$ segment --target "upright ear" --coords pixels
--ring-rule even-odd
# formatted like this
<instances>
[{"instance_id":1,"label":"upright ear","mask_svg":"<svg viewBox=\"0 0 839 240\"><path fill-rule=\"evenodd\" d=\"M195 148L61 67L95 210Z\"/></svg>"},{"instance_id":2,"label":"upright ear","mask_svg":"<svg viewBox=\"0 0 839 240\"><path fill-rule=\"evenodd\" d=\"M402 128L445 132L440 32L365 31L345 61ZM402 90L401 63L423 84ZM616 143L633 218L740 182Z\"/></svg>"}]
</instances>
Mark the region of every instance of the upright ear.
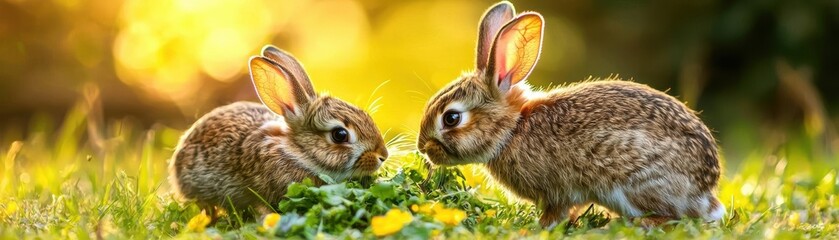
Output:
<instances>
[{"instance_id":1,"label":"upright ear","mask_svg":"<svg viewBox=\"0 0 839 240\"><path fill-rule=\"evenodd\" d=\"M510 2L502 1L490 7L484 14L480 22L478 39L477 52L476 69L481 70L486 70L491 45L500 28L514 17L515 13L514 7Z\"/></svg>"},{"instance_id":2,"label":"upright ear","mask_svg":"<svg viewBox=\"0 0 839 240\"><path fill-rule=\"evenodd\" d=\"M274 62L264 57L254 56L249 61L250 74L259 98L271 110L276 113L287 117L294 116L298 116L302 114L302 108L309 104L312 100L307 94L303 88L287 70Z\"/></svg>"},{"instance_id":3,"label":"upright ear","mask_svg":"<svg viewBox=\"0 0 839 240\"><path fill-rule=\"evenodd\" d=\"M543 19L540 14L533 12L529 12L520 15L505 25L499 32L494 41L491 49L485 78L488 84L497 86L501 93L505 93L515 84L527 78L527 77L533 69L540 56L543 31Z\"/></svg>"},{"instance_id":4,"label":"upright ear","mask_svg":"<svg viewBox=\"0 0 839 240\"><path fill-rule=\"evenodd\" d=\"M290 54L271 45L266 45L262 50L262 56L263 56L273 61L288 71L301 86L308 96L313 99L317 97L310 79L302 65L299 61Z\"/></svg>"}]
</instances>

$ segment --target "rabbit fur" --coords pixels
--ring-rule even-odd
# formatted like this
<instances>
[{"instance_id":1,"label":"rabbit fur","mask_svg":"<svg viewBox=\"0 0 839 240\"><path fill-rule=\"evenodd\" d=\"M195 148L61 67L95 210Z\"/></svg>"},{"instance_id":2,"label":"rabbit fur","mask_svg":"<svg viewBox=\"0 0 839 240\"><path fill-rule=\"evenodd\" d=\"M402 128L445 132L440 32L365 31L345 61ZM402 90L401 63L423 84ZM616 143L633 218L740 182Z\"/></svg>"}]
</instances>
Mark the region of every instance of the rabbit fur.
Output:
<instances>
[{"instance_id":1,"label":"rabbit fur","mask_svg":"<svg viewBox=\"0 0 839 240\"><path fill-rule=\"evenodd\" d=\"M716 143L711 133L695 112L673 97L642 84L614 79L583 82L546 91L533 91L524 81L539 58L544 19L537 13L531 12L515 15L512 3L502 2L489 8L480 23L476 70L464 74L439 91L427 104L417 143L418 149L437 165L483 163L494 180L516 195L537 204L543 212L539 222L542 226L551 228L564 219L573 218L571 210L593 202L626 217L641 219L642 224L657 224L684 217L701 218L709 222L723 218L725 208L715 195L721 171ZM457 125L447 126L444 118L453 114L460 120Z\"/></svg>"},{"instance_id":2,"label":"rabbit fur","mask_svg":"<svg viewBox=\"0 0 839 240\"><path fill-rule=\"evenodd\" d=\"M262 56L250 58L250 72L262 104L250 102L238 102L217 108L200 118L182 137L169 164L170 181L175 193L183 198L194 200L215 219L217 208L228 209L253 209L262 214L272 211L271 204L276 204L284 196L288 185L309 178L317 184L324 183L317 175L324 174L338 181L355 176L371 175L380 167L388 154L380 132L369 115L355 106L333 97L316 94L300 63L289 54L272 46L265 46ZM336 142L329 134L339 128L345 129L348 134L346 142Z\"/></svg>"}]
</instances>

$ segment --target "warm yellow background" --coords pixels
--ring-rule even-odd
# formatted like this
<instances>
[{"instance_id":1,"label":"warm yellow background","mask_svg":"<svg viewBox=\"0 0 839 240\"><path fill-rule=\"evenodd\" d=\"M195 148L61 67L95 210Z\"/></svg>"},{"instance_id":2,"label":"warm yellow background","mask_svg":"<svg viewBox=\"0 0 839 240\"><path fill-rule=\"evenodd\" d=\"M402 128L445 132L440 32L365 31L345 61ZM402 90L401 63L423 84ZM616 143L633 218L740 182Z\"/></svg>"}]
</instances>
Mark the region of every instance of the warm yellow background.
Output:
<instances>
[{"instance_id":1,"label":"warm yellow background","mask_svg":"<svg viewBox=\"0 0 839 240\"><path fill-rule=\"evenodd\" d=\"M213 108L238 100L257 100L244 64L267 43L292 52L305 66L318 92L326 92L372 111L374 119L389 138L401 133L411 136L417 130L425 102L438 89L474 65L478 21L486 8L497 1L403 0L42 0L0 0L0 126L8 130L1 136L7 140L22 139L26 133L18 127L40 122L59 124L76 102L90 101L100 104L102 123L117 119L136 119L144 126L160 125L181 130ZM701 118L713 129L728 158L739 159L746 157L755 149L772 149L791 140L806 142L808 155L839 148L835 128L839 98L830 92L839 87L837 68L828 66L835 62L830 16L823 3L781 2L763 5L746 1L734 2L708 0L683 2L573 1L513 1L517 11L537 11L546 17L542 56L528 82L539 87L555 86L590 78L617 76L651 85L683 100L691 107L702 112Z\"/></svg>"},{"instance_id":2,"label":"warm yellow background","mask_svg":"<svg viewBox=\"0 0 839 240\"><path fill-rule=\"evenodd\" d=\"M330 94L371 110L380 105L373 115L383 131L409 132L418 126L424 104L433 92L473 65L477 21L487 4L475 1L430 1L405 3L379 14L377 19L371 19L361 2L349 0L317 1L175 1L155 0L151 1L129 1L121 8L119 30L113 48L117 71L121 80L129 84L143 87L147 91L173 98L178 102L189 101L197 94L191 86L200 83L205 74L215 81L230 82L245 78L246 63L249 56L255 54L265 44L273 44L294 54L304 65L311 77L317 91ZM190 107L195 105L183 102L182 106ZM239 80L236 84L249 84ZM370 5L388 3L384 1Z\"/></svg>"}]
</instances>

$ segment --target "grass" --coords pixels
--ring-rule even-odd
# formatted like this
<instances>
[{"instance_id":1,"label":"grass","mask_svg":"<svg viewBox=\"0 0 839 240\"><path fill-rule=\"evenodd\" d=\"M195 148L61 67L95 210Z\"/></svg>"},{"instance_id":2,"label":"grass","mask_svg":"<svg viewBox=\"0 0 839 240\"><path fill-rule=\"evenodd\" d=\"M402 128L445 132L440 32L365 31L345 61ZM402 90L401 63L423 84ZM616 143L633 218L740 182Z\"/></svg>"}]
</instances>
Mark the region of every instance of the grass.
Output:
<instances>
[{"instance_id":1,"label":"grass","mask_svg":"<svg viewBox=\"0 0 839 240\"><path fill-rule=\"evenodd\" d=\"M3 162L0 183L0 239L171 238L260 238L272 236L298 238L372 238L388 228L396 231L386 236L397 238L558 238L740 238L753 239L776 238L839 238L839 182L837 178L837 157L809 157L799 144L789 144L771 152L756 150L741 159L732 159L720 187L720 197L729 210L723 221L709 224L687 219L650 229L639 228L627 219L613 217L598 207L589 208L579 221L551 231L543 231L537 224L539 211L530 204L508 196L488 179L479 166L439 169L429 172L425 167L421 156L411 151L397 139L391 144L394 154L378 177L317 187L301 182L290 187L289 198L276 205L282 214L276 224L268 224L259 219L247 221L236 215L222 217L217 224L201 229L199 209L193 204L177 202L169 193L166 164L181 131L160 126L143 129L129 120L115 121L99 127L89 121L83 104L67 115L60 127L51 125L48 117L35 117L29 129L5 131L0 137L0 158ZM406 224L392 224L405 219Z\"/></svg>"}]
</instances>

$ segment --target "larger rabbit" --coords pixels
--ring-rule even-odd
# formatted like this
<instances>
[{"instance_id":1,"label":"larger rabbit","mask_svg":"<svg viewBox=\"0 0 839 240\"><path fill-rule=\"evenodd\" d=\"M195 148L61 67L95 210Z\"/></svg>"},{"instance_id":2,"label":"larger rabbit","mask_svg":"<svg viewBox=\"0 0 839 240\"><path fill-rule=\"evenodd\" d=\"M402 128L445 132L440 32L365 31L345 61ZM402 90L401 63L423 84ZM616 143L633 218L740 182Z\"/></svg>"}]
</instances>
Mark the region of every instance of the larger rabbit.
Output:
<instances>
[{"instance_id":1,"label":"larger rabbit","mask_svg":"<svg viewBox=\"0 0 839 240\"><path fill-rule=\"evenodd\" d=\"M371 175L381 166L388 153L380 133L370 116L359 108L333 97L316 94L308 77L301 65L289 54L272 46L266 46L261 56L250 58L250 73L259 97L265 105L249 102L238 102L215 109L198 120L183 136L169 165L171 183L177 194L185 198L194 200L215 219L217 208L254 209L263 214L271 211L271 204L275 204L284 196L288 185L309 178L322 185L318 174L324 174L338 181L354 176Z\"/></svg>"},{"instance_id":2,"label":"larger rabbit","mask_svg":"<svg viewBox=\"0 0 839 240\"><path fill-rule=\"evenodd\" d=\"M550 228L571 215L571 209L593 202L629 218L641 217L642 224L659 224L667 220L691 217L712 221L721 219L726 210L715 195L720 172L716 143L711 133L693 111L671 96L641 84L616 80L589 81L544 92L532 91L525 81L539 58L542 41L543 17L537 13L529 11L516 16L510 3L502 2L491 7L482 18L479 28L476 69L461 76L440 91L428 102L418 139L418 149L435 164L448 165L484 163L492 177L514 194L538 204L542 211L540 225Z\"/></svg>"}]
</instances>

